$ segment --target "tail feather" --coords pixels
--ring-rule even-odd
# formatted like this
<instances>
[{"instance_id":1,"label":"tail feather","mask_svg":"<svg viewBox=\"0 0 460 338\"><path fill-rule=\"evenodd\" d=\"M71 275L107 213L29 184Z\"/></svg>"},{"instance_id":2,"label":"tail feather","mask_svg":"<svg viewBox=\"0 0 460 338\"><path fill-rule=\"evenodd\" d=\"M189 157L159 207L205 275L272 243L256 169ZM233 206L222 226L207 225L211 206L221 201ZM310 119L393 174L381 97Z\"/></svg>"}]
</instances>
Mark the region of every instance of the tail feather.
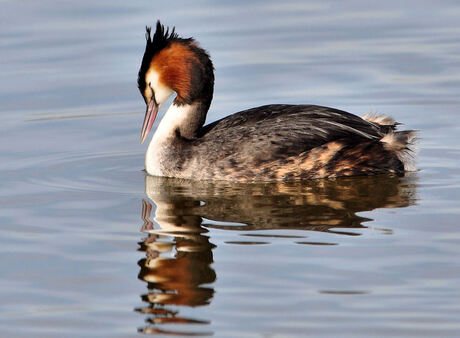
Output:
<instances>
[{"instance_id":1,"label":"tail feather","mask_svg":"<svg viewBox=\"0 0 460 338\"><path fill-rule=\"evenodd\" d=\"M392 117L381 114L367 113L361 117L363 118L363 119L372 124L378 127L382 133L386 134L396 130L398 125L401 123L396 122Z\"/></svg>"},{"instance_id":2,"label":"tail feather","mask_svg":"<svg viewBox=\"0 0 460 338\"><path fill-rule=\"evenodd\" d=\"M385 149L386 149L395 153L399 160L403 163L405 171L416 171L416 154L417 148L416 144L417 140L417 130L409 130L407 131L391 132L387 134L380 140L384 145Z\"/></svg>"},{"instance_id":3,"label":"tail feather","mask_svg":"<svg viewBox=\"0 0 460 338\"><path fill-rule=\"evenodd\" d=\"M367 113L361 117L368 122L375 123L381 125L388 125L395 126L399 124L392 117L381 114Z\"/></svg>"},{"instance_id":4,"label":"tail feather","mask_svg":"<svg viewBox=\"0 0 460 338\"><path fill-rule=\"evenodd\" d=\"M396 122L392 117L381 114L368 113L362 116L363 119L377 126L384 135L380 141L384 144L385 149L395 153L399 160L403 163L405 171L416 171L416 159L417 145L416 146L417 138L417 130L399 131L395 131L400 123Z\"/></svg>"}]
</instances>

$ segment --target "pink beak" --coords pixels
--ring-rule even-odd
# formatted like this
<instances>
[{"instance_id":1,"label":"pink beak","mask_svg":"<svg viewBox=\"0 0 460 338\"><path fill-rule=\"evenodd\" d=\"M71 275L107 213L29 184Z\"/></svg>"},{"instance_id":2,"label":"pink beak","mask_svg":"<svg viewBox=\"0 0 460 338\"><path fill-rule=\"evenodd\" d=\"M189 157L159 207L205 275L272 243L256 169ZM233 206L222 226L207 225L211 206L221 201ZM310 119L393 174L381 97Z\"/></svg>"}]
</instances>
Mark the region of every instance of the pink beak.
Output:
<instances>
[{"instance_id":1,"label":"pink beak","mask_svg":"<svg viewBox=\"0 0 460 338\"><path fill-rule=\"evenodd\" d=\"M144 142L153 125L154 122L158 111L159 106L156 103L154 99L151 99L147 105L147 107L143 124L141 132L141 138L140 140L141 144Z\"/></svg>"}]
</instances>

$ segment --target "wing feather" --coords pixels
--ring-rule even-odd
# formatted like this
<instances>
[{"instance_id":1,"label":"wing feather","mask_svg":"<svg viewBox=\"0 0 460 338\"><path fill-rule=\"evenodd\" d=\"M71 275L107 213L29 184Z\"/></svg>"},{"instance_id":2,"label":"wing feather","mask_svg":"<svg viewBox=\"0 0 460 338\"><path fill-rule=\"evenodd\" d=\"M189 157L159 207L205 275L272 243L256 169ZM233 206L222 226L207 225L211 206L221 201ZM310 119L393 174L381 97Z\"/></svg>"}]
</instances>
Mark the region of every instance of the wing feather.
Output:
<instances>
[{"instance_id":1,"label":"wing feather","mask_svg":"<svg viewBox=\"0 0 460 338\"><path fill-rule=\"evenodd\" d=\"M312 105L267 105L239 112L205 126L198 137L194 142L195 149L200 149L200 144L206 153L206 157L218 158L231 156L252 161L266 161L294 156L329 142L339 140L346 140L350 143L357 143L365 141L381 139L384 135L378 126L352 114L336 109Z\"/></svg>"}]
</instances>

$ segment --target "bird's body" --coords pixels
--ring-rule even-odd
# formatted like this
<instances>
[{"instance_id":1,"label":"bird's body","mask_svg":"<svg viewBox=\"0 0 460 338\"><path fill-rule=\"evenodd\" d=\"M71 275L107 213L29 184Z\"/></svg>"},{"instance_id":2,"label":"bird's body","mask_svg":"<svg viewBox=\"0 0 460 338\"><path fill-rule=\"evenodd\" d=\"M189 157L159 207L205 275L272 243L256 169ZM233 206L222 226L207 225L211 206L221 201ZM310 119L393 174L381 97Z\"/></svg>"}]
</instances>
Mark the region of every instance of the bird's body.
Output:
<instances>
[{"instance_id":1,"label":"bird's body","mask_svg":"<svg viewBox=\"0 0 460 338\"><path fill-rule=\"evenodd\" d=\"M212 99L214 79L212 64L206 52L199 47L193 39L179 39L173 30L170 35L159 22L152 40L148 29L146 50L139 75L139 87L148 106L141 137L143 141L151 127L159 106L175 91L178 95L160 123L147 150L145 162L147 173L153 175L201 180L263 181L305 179L390 173L403 174L405 170L413 169L411 147L416 135L413 131L396 132L396 122L389 118L372 116L364 118L336 109L311 105L268 105L245 110L204 126L205 117Z\"/></svg>"}]
</instances>

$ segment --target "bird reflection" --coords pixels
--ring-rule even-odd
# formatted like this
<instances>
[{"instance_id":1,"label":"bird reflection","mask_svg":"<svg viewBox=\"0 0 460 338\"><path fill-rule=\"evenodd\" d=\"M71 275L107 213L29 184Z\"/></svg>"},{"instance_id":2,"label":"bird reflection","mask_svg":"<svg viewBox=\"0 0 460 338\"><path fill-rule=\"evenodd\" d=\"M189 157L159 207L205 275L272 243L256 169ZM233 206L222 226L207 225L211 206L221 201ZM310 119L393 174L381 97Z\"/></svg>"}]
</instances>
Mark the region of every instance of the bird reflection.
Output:
<instances>
[{"instance_id":1,"label":"bird reflection","mask_svg":"<svg viewBox=\"0 0 460 338\"><path fill-rule=\"evenodd\" d=\"M140 244L140 250L146 252L146 257L138 262L140 269L139 278L147 283L148 292L140 297L149 305L136 310L149 315L146 321L148 325L140 329L142 333L188 335L192 334L207 335L209 332L184 332L158 329L158 324L208 324L206 320L182 317L175 308L182 306L188 306L193 307L207 305L213 296L214 291L211 287L203 286L214 282L216 278L215 272L211 267L213 260L212 250L214 246L209 241L209 237L204 234L205 230L201 226L201 217L193 215L186 215L187 209L197 203L180 197L169 203L156 198L156 215L154 219L160 228L156 229L150 218L152 207L150 202L143 200L142 211L143 226L142 231L148 234Z\"/></svg>"},{"instance_id":2,"label":"bird reflection","mask_svg":"<svg viewBox=\"0 0 460 338\"><path fill-rule=\"evenodd\" d=\"M359 177L291 183L274 183L244 184L224 182L202 182L146 176L145 187L146 194L156 207L152 216L152 204L144 199L142 203L143 232L147 235L140 244L140 248L147 256L139 261L140 270L139 278L147 283L148 292L140 297L147 305L136 310L147 315L146 325L139 329L142 333L188 335L209 335L213 332L190 330L188 325L186 331L177 330L178 324L210 324L207 319L182 316L179 312L187 307L205 306L210 303L214 293L212 284L216 279L216 273L212 267L214 246L207 235L208 231L213 228L243 231L295 229L328 232L344 235L359 235L354 229L365 228L363 223L371 219L356 215L360 212L379 208L390 208L405 207L415 203L415 178L390 176ZM327 245L332 243L302 242L298 240L297 244ZM250 233L251 236L275 237L280 235Z\"/></svg>"}]
</instances>

